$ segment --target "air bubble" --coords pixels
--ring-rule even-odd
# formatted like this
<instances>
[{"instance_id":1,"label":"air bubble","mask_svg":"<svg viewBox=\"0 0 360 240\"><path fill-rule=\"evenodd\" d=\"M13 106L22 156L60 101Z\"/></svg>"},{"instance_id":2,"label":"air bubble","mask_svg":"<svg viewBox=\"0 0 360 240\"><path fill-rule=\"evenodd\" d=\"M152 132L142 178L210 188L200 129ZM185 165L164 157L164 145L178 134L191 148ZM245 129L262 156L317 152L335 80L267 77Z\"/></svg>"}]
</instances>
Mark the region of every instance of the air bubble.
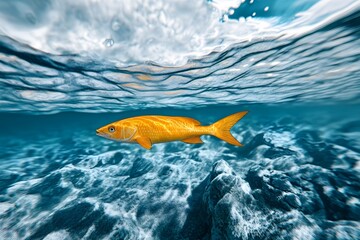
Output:
<instances>
[{"instance_id":1,"label":"air bubble","mask_svg":"<svg viewBox=\"0 0 360 240\"><path fill-rule=\"evenodd\" d=\"M269 8L267 5L264 9L265 13L266 12L270 9Z\"/></svg>"},{"instance_id":2,"label":"air bubble","mask_svg":"<svg viewBox=\"0 0 360 240\"><path fill-rule=\"evenodd\" d=\"M116 31L120 29L121 25L119 21L115 20L114 22L113 20L111 27L113 31Z\"/></svg>"},{"instance_id":3,"label":"air bubble","mask_svg":"<svg viewBox=\"0 0 360 240\"><path fill-rule=\"evenodd\" d=\"M107 47L112 47L114 43L114 40L110 38L111 39L107 39L102 43Z\"/></svg>"},{"instance_id":4,"label":"air bubble","mask_svg":"<svg viewBox=\"0 0 360 240\"><path fill-rule=\"evenodd\" d=\"M229 19L228 15L226 14L225 13L222 19L224 22L228 21Z\"/></svg>"}]
</instances>

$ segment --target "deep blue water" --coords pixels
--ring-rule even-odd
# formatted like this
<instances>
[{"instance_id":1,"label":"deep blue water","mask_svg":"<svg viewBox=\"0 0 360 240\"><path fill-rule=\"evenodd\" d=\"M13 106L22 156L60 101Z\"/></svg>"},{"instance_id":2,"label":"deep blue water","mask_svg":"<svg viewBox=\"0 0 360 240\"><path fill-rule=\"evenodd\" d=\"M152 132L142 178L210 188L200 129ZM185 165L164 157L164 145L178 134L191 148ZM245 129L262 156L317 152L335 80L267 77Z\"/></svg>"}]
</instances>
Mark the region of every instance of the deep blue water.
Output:
<instances>
[{"instance_id":1,"label":"deep blue water","mask_svg":"<svg viewBox=\"0 0 360 240\"><path fill-rule=\"evenodd\" d=\"M360 5L359 1L317 0L291 1L270 0L196 1L191 5L183 1L75 1L0 1L0 239L301 239L360 239ZM149 114L192 117L204 124L210 124L230 114L245 110L250 112L230 131L245 146L237 148L211 136L202 136L204 144L194 145L177 142L157 144L149 152L137 145L115 142L95 136L95 129L122 118Z\"/></svg>"}]
</instances>

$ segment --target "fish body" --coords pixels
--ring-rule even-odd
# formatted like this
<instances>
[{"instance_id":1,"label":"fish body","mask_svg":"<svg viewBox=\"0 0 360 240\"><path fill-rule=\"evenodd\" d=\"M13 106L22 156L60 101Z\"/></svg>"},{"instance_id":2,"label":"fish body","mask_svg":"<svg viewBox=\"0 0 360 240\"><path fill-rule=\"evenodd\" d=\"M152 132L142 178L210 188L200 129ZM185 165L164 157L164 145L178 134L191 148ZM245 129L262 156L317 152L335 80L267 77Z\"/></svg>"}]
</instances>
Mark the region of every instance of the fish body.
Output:
<instances>
[{"instance_id":1,"label":"fish body","mask_svg":"<svg viewBox=\"0 0 360 240\"><path fill-rule=\"evenodd\" d=\"M200 122L194 119L186 117L160 116L155 115L151 116L141 116L129 118L117 121L104 126L96 130L97 135L113 140L131 143L137 143L149 150L153 144L174 141L181 141L192 144L203 143L199 136L206 135L213 135L231 144L238 146L243 146L231 135L230 130L248 111L244 111L230 115L209 126L202 126Z\"/></svg>"}]
</instances>

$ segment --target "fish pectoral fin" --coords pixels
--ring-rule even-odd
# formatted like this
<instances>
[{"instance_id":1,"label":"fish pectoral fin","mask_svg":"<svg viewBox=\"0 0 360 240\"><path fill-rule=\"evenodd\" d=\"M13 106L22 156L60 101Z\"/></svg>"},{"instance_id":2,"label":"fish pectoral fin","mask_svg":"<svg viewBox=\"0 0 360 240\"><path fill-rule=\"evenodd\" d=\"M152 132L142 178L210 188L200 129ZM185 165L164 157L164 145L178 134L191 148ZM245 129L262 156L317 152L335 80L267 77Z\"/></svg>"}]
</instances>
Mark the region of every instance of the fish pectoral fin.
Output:
<instances>
[{"instance_id":1,"label":"fish pectoral fin","mask_svg":"<svg viewBox=\"0 0 360 240\"><path fill-rule=\"evenodd\" d=\"M142 146L144 148L149 150L150 148L151 150L152 145L151 140L149 138L145 137L138 137L136 140L138 144Z\"/></svg>"},{"instance_id":2,"label":"fish pectoral fin","mask_svg":"<svg viewBox=\"0 0 360 240\"><path fill-rule=\"evenodd\" d=\"M201 136L195 136L197 137L193 137L186 139L182 140L183 142L192 144L196 144L203 143L203 142L200 137Z\"/></svg>"}]
</instances>

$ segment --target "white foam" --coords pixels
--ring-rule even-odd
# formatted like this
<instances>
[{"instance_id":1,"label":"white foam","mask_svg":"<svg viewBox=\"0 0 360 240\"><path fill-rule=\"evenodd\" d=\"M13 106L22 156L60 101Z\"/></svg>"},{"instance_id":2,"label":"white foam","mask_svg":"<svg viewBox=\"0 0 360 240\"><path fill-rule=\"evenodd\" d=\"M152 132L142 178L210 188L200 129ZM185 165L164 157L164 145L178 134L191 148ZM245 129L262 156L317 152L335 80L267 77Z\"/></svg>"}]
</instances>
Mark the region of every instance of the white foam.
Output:
<instances>
[{"instance_id":1,"label":"white foam","mask_svg":"<svg viewBox=\"0 0 360 240\"><path fill-rule=\"evenodd\" d=\"M347 202L348 205L360 205L360 200L359 199L355 197L351 197Z\"/></svg>"},{"instance_id":2,"label":"white foam","mask_svg":"<svg viewBox=\"0 0 360 240\"><path fill-rule=\"evenodd\" d=\"M302 225L302 226L295 228L292 232L293 234L293 238L291 239L298 240L310 240L314 239L315 233L314 234L314 229L308 226L306 226Z\"/></svg>"},{"instance_id":3,"label":"white foam","mask_svg":"<svg viewBox=\"0 0 360 240\"><path fill-rule=\"evenodd\" d=\"M331 186L323 186L323 190L325 194L330 195L331 195L331 192L335 189Z\"/></svg>"},{"instance_id":4,"label":"white foam","mask_svg":"<svg viewBox=\"0 0 360 240\"><path fill-rule=\"evenodd\" d=\"M241 184L241 188L245 193L250 194L251 190L251 188L248 182L244 182Z\"/></svg>"},{"instance_id":5,"label":"white foam","mask_svg":"<svg viewBox=\"0 0 360 240\"><path fill-rule=\"evenodd\" d=\"M33 6L31 1L6 1L0 5L5 10L0 12L0 32L8 36L39 50L55 54L69 53L75 53L114 62L120 65L126 65L148 61L154 61L163 65L184 65L189 58L199 57L215 50L224 49L232 44L271 36L287 38L308 33L352 11L360 6L359 1L345 0L340 2L335 0L325 0L321 1L308 10L299 15L289 24L279 25L277 19L248 19L244 22L233 21L221 22L229 8L235 8L240 5L241 0L222 1L214 0L209 4L205 1L201 0L189 2L180 0L176 0L169 2L165 0L135 0L130 2L125 0L93 1L80 0L76 1L64 0L64 1L45 4L39 9ZM10 14L6 9L13 9Z\"/></svg>"},{"instance_id":6,"label":"white foam","mask_svg":"<svg viewBox=\"0 0 360 240\"><path fill-rule=\"evenodd\" d=\"M13 204L6 202L0 202L0 215L4 214L5 213L10 209L15 206L13 205L15 204Z\"/></svg>"},{"instance_id":7,"label":"white foam","mask_svg":"<svg viewBox=\"0 0 360 240\"><path fill-rule=\"evenodd\" d=\"M45 237L44 240L68 240L73 239L66 230L59 230L61 231L53 232L52 232Z\"/></svg>"}]
</instances>

